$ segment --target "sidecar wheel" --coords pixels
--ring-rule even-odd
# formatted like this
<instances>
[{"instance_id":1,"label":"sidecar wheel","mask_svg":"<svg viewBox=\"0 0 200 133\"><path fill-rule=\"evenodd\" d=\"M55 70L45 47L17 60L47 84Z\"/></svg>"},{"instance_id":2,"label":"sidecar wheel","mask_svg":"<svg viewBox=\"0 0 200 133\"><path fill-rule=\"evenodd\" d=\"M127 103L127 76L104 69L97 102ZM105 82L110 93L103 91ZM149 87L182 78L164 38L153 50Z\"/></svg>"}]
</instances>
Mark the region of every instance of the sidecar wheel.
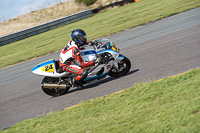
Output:
<instances>
[{"instance_id":1,"label":"sidecar wheel","mask_svg":"<svg viewBox=\"0 0 200 133\"><path fill-rule=\"evenodd\" d=\"M42 89L45 94L49 95L54 97L57 96L67 93L70 88L70 87L65 88L67 89L62 89L48 88L44 88L42 85L41 87ZM41 84L48 83L53 83L57 84L59 80L58 78L46 77L44 77Z\"/></svg>"},{"instance_id":2,"label":"sidecar wheel","mask_svg":"<svg viewBox=\"0 0 200 133\"><path fill-rule=\"evenodd\" d=\"M118 63L119 67L119 71L118 71L113 67L110 71L108 75L112 77L119 77L124 75L128 73L131 67L131 63L129 59L126 57L123 59Z\"/></svg>"}]
</instances>

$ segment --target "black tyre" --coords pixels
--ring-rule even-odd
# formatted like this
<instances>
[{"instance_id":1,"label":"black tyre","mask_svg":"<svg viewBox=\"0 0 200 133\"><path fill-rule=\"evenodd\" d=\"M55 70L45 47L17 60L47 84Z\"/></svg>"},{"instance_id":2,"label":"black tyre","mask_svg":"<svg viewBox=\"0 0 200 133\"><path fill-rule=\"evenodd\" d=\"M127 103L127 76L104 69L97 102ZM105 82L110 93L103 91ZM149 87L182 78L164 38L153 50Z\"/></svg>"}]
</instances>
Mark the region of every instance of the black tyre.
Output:
<instances>
[{"instance_id":1,"label":"black tyre","mask_svg":"<svg viewBox=\"0 0 200 133\"><path fill-rule=\"evenodd\" d=\"M46 95L55 96L53 97L61 95L65 93L67 93L70 88L70 87L65 88L67 89L62 89L48 88L44 88L42 85L41 87L44 93L48 94ZM46 83L53 83L57 84L59 80L58 78L46 77L44 77L41 84Z\"/></svg>"},{"instance_id":2,"label":"black tyre","mask_svg":"<svg viewBox=\"0 0 200 133\"><path fill-rule=\"evenodd\" d=\"M123 59L118 63L119 67L119 71L118 71L113 67L110 71L108 75L114 77L119 77L124 75L128 73L131 67L131 63L129 59L126 57Z\"/></svg>"}]
</instances>

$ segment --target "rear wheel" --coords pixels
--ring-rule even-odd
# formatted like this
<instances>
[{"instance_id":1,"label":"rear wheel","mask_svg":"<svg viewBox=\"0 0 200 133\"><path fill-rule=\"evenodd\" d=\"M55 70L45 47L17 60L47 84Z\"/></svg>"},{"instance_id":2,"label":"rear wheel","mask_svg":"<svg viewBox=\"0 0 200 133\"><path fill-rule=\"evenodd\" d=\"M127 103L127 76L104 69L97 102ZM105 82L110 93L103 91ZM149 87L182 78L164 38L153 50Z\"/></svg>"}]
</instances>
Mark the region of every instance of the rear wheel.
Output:
<instances>
[{"instance_id":1,"label":"rear wheel","mask_svg":"<svg viewBox=\"0 0 200 133\"><path fill-rule=\"evenodd\" d=\"M42 85L41 87L44 93L48 94L46 95L54 96L58 96L68 92L68 91L70 88L71 87L66 87L66 89L62 89L52 88L44 88ZM46 77L44 77L41 84L47 83L51 83L58 84L59 80L58 78Z\"/></svg>"},{"instance_id":2,"label":"rear wheel","mask_svg":"<svg viewBox=\"0 0 200 133\"><path fill-rule=\"evenodd\" d=\"M119 67L117 71L114 67L110 70L110 71L108 75L114 77L119 77L124 75L128 73L131 67L131 63L129 59L126 57L125 58L121 60L118 64Z\"/></svg>"}]
</instances>

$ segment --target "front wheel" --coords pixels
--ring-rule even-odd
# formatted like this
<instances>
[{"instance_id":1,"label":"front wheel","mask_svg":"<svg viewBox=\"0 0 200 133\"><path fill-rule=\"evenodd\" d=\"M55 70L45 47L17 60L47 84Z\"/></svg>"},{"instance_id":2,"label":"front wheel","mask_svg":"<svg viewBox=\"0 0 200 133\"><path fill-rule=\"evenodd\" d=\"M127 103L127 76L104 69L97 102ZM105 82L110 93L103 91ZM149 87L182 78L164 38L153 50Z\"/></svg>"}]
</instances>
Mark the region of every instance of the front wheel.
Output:
<instances>
[{"instance_id":1,"label":"front wheel","mask_svg":"<svg viewBox=\"0 0 200 133\"><path fill-rule=\"evenodd\" d=\"M129 59L126 57L125 58L121 60L118 64L118 68L119 67L117 71L114 67L112 68L111 69L108 75L114 77L119 77L124 75L128 73L131 67L131 63Z\"/></svg>"},{"instance_id":2,"label":"front wheel","mask_svg":"<svg viewBox=\"0 0 200 133\"><path fill-rule=\"evenodd\" d=\"M55 96L53 97L61 95L65 93L67 93L70 88L71 87L66 87L66 89L62 89L52 88L44 88L42 85L41 87L44 93L48 94L46 95ZM58 78L46 77L44 77L41 84L48 83L58 84L59 80Z\"/></svg>"}]
</instances>

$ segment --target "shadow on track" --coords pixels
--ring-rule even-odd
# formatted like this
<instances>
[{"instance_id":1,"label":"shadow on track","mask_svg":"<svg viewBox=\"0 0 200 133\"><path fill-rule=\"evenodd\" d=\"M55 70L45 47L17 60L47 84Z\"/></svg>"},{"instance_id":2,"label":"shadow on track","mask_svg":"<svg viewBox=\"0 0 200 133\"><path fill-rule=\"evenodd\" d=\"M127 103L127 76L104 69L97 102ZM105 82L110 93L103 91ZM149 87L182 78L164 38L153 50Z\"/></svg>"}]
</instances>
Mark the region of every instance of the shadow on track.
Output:
<instances>
[{"instance_id":1,"label":"shadow on track","mask_svg":"<svg viewBox=\"0 0 200 133\"><path fill-rule=\"evenodd\" d=\"M89 89L99 85L100 84L106 83L111 81L117 79L130 75L139 71L139 69L135 69L135 70L130 71L125 75L121 77L115 78L117 77L108 77L98 81L85 85L84 88L78 88L71 90L69 90L66 94L62 94L64 95L78 91L86 89Z\"/></svg>"}]
</instances>

